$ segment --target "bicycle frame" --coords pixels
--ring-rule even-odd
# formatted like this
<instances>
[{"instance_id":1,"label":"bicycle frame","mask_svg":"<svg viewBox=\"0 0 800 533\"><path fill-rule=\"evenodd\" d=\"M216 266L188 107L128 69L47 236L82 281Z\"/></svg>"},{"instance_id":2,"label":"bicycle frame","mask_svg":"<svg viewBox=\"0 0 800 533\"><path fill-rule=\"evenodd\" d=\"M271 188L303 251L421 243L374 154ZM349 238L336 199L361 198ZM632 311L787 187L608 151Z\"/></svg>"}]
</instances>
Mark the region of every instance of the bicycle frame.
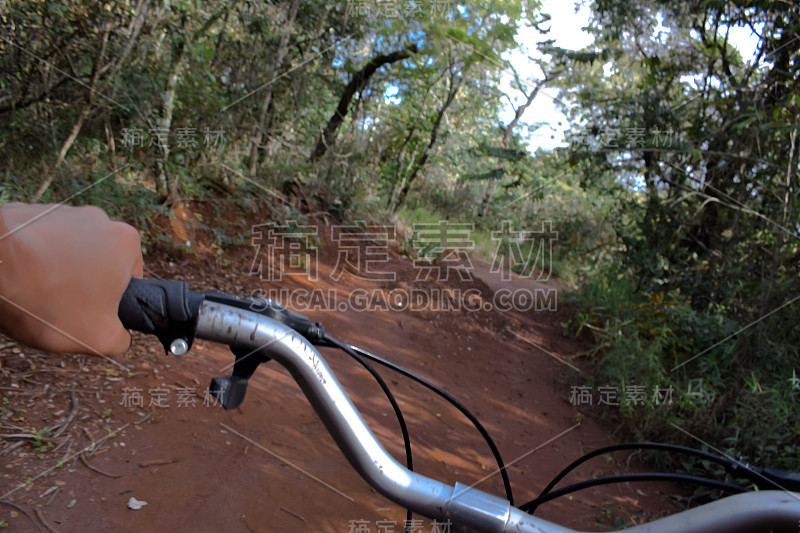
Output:
<instances>
[{"instance_id":1,"label":"bicycle frame","mask_svg":"<svg viewBox=\"0 0 800 533\"><path fill-rule=\"evenodd\" d=\"M387 498L414 512L439 521L449 520L456 527L468 527L482 532L577 533L573 530L530 515L512 506L504 499L459 483L451 486L408 470L385 451L364 421L321 355L312 344L294 330L261 314L210 300L204 300L200 305L195 332L196 338L226 344L246 355L237 356L237 362L247 358L264 356L275 360L290 372L349 462L368 483ZM776 491L764 491L737 495L646 524L624 530L631 533L706 533L710 532L751 533L758 531L787 531L795 533L800 529L800 494Z\"/></svg>"}]
</instances>

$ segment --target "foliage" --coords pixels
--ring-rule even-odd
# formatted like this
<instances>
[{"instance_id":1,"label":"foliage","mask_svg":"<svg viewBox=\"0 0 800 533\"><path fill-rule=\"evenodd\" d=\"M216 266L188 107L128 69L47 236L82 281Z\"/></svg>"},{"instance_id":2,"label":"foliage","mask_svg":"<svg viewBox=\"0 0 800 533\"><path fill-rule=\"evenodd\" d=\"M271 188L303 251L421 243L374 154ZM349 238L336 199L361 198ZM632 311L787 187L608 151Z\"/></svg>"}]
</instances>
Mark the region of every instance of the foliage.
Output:
<instances>
[{"instance_id":1,"label":"foliage","mask_svg":"<svg viewBox=\"0 0 800 533\"><path fill-rule=\"evenodd\" d=\"M680 395L672 409L652 406L623 412L630 432L641 438L690 442L700 437L733 454L796 470L800 466L796 443L800 437L800 392L792 370L798 367L796 317L800 292L797 277L798 239L798 108L796 101L800 44L792 37L800 27L798 6L771 4L756 8L745 2L709 3L695 10L686 4L641 0L633 4L600 0L593 5L595 45L579 55L550 48L555 60L571 70L561 84L564 97L576 104L571 109L574 127L570 159L585 188L605 195L616 205L609 221L615 235L600 270L587 277L577 299L583 310L576 327L590 327L598 341L598 379L657 386L669 383ZM762 38L754 57L746 60L727 40L735 26L756 28Z\"/></svg>"},{"instance_id":2,"label":"foliage","mask_svg":"<svg viewBox=\"0 0 800 533\"><path fill-rule=\"evenodd\" d=\"M223 212L242 212L255 198L275 200L274 218L298 221L319 208L341 221L448 220L471 224L484 257L492 257L500 229L557 232L550 269L573 288L579 310L572 331L589 329L597 336L597 380L675 388L676 404L670 409L621 410L630 431L643 438L684 439L671 423L719 446L773 464L799 469L798 391L789 386L799 370L797 329L800 189L798 185L800 42L800 7L790 2L691 2L596 0L592 3L594 44L583 50L562 50L551 41L542 42L543 59L530 60L539 80L526 79L506 58L523 26L539 27L546 19L537 2L487 0L465 3L409 2L409 9L386 10L385 3L215 0L62 2L8 0L0 4L0 200L93 203L142 229L145 248L171 242L151 221L186 201L206 198L211 190L231 198L201 225L212 229ZM532 153L518 130L519 122L545 82L558 89L572 128L569 147ZM311 157L347 86L357 87L321 158ZM350 83L374 58L415 47L417 52L377 69L364 84ZM731 31L750 28L759 38L755 56L747 58L731 44ZM225 250L241 242L217 231L211 247L222 261ZM516 118L500 125L497 117L508 99ZM426 252L411 240L404 244L409 256ZM507 77L515 95L503 94Z\"/></svg>"}]
</instances>

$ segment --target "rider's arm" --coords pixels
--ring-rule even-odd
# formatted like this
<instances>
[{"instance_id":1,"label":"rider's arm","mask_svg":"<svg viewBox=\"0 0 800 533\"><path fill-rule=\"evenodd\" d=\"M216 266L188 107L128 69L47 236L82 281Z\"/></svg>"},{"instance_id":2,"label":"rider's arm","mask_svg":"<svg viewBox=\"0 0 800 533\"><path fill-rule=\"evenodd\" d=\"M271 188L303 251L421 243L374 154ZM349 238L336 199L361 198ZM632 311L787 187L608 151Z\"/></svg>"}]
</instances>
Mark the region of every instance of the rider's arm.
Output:
<instances>
[{"instance_id":1,"label":"rider's arm","mask_svg":"<svg viewBox=\"0 0 800 533\"><path fill-rule=\"evenodd\" d=\"M113 221L99 208L12 203L0 207L0 331L12 338L29 346L50 351L113 355L124 353L130 344L130 337L117 317L119 301L131 277L142 277L142 258L138 231L126 224Z\"/></svg>"}]
</instances>

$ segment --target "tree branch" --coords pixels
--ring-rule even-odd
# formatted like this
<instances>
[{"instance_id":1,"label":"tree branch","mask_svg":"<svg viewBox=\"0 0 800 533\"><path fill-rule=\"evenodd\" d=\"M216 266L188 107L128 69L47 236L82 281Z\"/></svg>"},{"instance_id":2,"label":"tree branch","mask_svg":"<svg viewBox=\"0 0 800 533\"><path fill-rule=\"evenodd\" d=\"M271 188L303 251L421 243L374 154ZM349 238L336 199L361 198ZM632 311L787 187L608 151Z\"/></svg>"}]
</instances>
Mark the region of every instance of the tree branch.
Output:
<instances>
[{"instance_id":1,"label":"tree branch","mask_svg":"<svg viewBox=\"0 0 800 533\"><path fill-rule=\"evenodd\" d=\"M394 63L407 58L418 51L416 44L411 44L404 49L396 51L386 55L380 55L372 59L360 70L353 74L340 99L337 107L320 136L308 161L316 161L320 159L334 142L337 131L347 115L351 101L355 94L363 90L371 77L378 69L385 65Z\"/></svg>"}]
</instances>

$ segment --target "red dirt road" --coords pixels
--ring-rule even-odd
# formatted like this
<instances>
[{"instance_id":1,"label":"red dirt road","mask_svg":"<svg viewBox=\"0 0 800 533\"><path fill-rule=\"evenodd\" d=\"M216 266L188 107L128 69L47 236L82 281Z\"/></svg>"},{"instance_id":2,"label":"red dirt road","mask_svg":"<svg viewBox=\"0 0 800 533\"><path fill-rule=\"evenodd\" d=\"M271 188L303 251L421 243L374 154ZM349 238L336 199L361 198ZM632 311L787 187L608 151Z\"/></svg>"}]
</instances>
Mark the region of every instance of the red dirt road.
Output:
<instances>
[{"instance_id":1,"label":"red dirt road","mask_svg":"<svg viewBox=\"0 0 800 533\"><path fill-rule=\"evenodd\" d=\"M274 362L264 365L252 379L243 406L229 413L206 402L203 393L212 378L229 374L233 357L226 348L199 342L184 357L165 357L155 340L136 335L130 355L120 360L129 372L101 359L81 356L44 354L5 343L1 353L2 434L34 433L44 427L58 428L75 411L66 429L49 446L33 439L3 437L0 459L0 500L11 502L57 531L338 532L402 532L406 513L370 488L350 467L287 372ZM346 310L302 310L335 336L389 358L446 389L474 412L489 430L507 463L517 505L535 497L555 474L586 451L615 442L612 427L580 412L570 402L571 387L585 383L578 371L587 342L563 337L563 325L571 313L549 290L556 286L517 277L505 281L483 264L472 265L472 280L415 280L419 271L409 262L391 255L384 270L396 273L396 281L370 282L345 274L335 282L336 250L326 248L319 259L318 282L299 277L269 284L250 274L249 252L223 270L197 258L184 264L161 257L148 259L149 275L187 280L195 290L214 288L244 295L261 288L319 289L348 305ZM458 481L503 496L503 488L489 449L471 425L442 399L386 369L381 373L395 393L409 425L416 470L448 483ZM631 525L675 509L668 484L615 485L581 492L543 506L537 515L567 527L606 531L615 518ZM343 353L327 350L322 353L383 445L400 461L404 456L399 429L387 400L368 374ZM380 306L399 294L437 294L435 289L468 296L469 305L457 310L431 310L430 299L422 309L367 311L352 309L368 302ZM557 309L499 310L497 294L538 294L542 308L555 302ZM628 470L623 456L593 461L567 482ZM0 503L0 518L9 524L8 531L37 531L30 520L15 507ZM140 511L126 508L131 496L148 503ZM421 520L412 531L437 531L429 520Z\"/></svg>"}]
</instances>

